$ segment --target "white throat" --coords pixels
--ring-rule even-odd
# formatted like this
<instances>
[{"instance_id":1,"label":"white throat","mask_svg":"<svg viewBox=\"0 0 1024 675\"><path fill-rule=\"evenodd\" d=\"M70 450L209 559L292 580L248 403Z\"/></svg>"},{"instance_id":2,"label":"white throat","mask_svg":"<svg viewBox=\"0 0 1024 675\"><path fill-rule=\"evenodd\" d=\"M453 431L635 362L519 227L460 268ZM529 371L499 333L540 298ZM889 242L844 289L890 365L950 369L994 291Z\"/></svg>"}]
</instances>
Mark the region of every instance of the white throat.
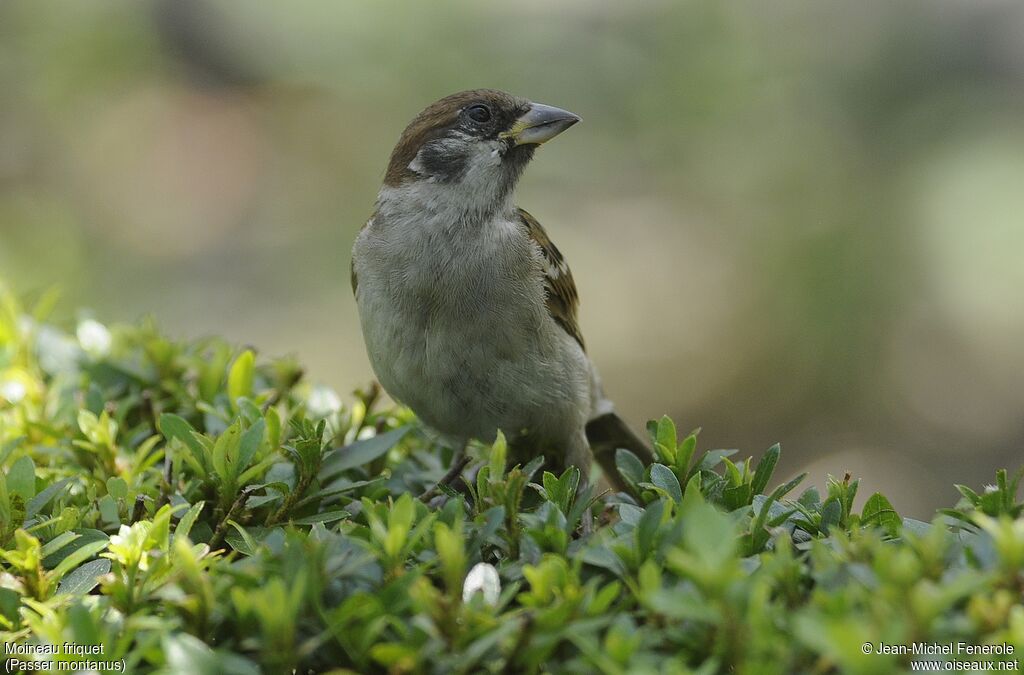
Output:
<instances>
[{"instance_id":1,"label":"white throat","mask_svg":"<svg viewBox=\"0 0 1024 675\"><path fill-rule=\"evenodd\" d=\"M463 181L456 183L439 183L431 179L420 179L407 182L399 186L382 186L377 199L377 211L383 220L398 227L435 224L447 229L468 226L475 226L495 218L511 219L515 211L512 191L496 202L493 188L480 190L476 181Z\"/></svg>"},{"instance_id":2,"label":"white throat","mask_svg":"<svg viewBox=\"0 0 1024 675\"><path fill-rule=\"evenodd\" d=\"M497 141L489 143L468 142L460 136L433 143L452 146L446 149L451 152L469 152L463 171L457 179L447 180L430 174L425 167L422 149L407 167L418 176L398 186L384 186L378 195L377 209L389 222L414 218L418 221L435 221L452 224L471 224L510 214L514 211L513 201L506 168L502 161L503 144Z\"/></svg>"}]
</instances>

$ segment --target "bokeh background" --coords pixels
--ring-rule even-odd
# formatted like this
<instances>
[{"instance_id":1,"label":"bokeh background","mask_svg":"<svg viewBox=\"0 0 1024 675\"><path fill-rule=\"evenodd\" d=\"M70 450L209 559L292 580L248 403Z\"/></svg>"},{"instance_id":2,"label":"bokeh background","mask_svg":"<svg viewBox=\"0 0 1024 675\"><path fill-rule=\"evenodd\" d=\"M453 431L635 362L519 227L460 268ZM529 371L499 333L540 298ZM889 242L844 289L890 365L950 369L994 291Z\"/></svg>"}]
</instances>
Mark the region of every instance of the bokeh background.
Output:
<instances>
[{"instance_id":1,"label":"bokeh background","mask_svg":"<svg viewBox=\"0 0 1024 675\"><path fill-rule=\"evenodd\" d=\"M881 489L905 514L928 518L934 508L956 502L955 481L981 488L1000 466L1019 467L1024 446L1024 3L1001 1L719 2L293 2L5 0L0 6L0 276L31 297L56 284L65 291L57 319L71 324L82 305L109 323L152 315L175 337L221 334L272 355L298 354L313 379L346 393L371 378L347 281L350 243L371 209L391 147L409 118L439 96L468 87L497 87L576 111L585 121L543 149L521 183L518 200L541 220L571 262L583 300L582 326L610 393L633 425L668 412L687 428L702 426L701 443L757 455L776 440L783 443L783 471L861 475L863 495Z\"/></svg>"}]
</instances>

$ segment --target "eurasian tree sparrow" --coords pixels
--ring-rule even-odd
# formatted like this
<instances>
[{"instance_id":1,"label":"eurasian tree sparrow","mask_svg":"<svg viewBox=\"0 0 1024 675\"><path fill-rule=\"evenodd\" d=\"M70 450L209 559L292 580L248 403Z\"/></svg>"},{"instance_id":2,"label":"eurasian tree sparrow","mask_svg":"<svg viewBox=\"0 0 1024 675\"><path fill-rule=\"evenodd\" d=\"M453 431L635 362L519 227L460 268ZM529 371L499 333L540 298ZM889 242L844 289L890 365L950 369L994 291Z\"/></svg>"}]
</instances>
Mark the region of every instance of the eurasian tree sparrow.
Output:
<instances>
[{"instance_id":1,"label":"eurasian tree sparrow","mask_svg":"<svg viewBox=\"0 0 1024 675\"><path fill-rule=\"evenodd\" d=\"M626 447L650 463L650 451L617 416L604 394L595 368L586 353L577 320L578 295L570 269L538 221L515 204L512 191L537 147L581 120L576 114L493 90L471 90L447 96L426 108L406 128L394 149L373 214L358 235L353 249L351 278L371 365L386 392L409 407L428 425L454 440L493 440L499 428L509 437L513 460L525 462L542 453L558 468L576 464L586 476L593 452L614 484L622 486L614 467L615 448Z\"/></svg>"}]
</instances>

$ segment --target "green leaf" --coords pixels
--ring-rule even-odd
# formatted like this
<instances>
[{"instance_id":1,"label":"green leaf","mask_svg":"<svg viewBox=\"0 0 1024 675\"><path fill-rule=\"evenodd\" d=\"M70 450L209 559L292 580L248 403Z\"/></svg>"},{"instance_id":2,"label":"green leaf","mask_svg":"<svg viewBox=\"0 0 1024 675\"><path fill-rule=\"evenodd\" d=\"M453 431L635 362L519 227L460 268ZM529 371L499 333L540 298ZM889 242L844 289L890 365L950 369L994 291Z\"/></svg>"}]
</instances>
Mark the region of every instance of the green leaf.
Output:
<instances>
[{"instance_id":1,"label":"green leaf","mask_svg":"<svg viewBox=\"0 0 1024 675\"><path fill-rule=\"evenodd\" d=\"M956 483L955 488L974 505L977 505L980 501L980 496L968 486Z\"/></svg>"},{"instance_id":2,"label":"green leaf","mask_svg":"<svg viewBox=\"0 0 1024 675\"><path fill-rule=\"evenodd\" d=\"M69 543L52 553L44 557L43 566L48 569L54 568L63 560L80 548L89 544L100 542L106 543L109 540L108 535L101 531L93 529L78 529L73 531L76 535L80 535Z\"/></svg>"},{"instance_id":3,"label":"green leaf","mask_svg":"<svg viewBox=\"0 0 1024 675\"><path fill-rule=\"evenodd\" d=\"M68 531L62 533L45 544L41 550L41 554L44 558L51 555L82 536L72 531Z\"/></svg>"},{"instance_id":4,"label":"green leaf","mask_svg":"<svg viewBox=\"0 0 1024 675\"><path fill-rule=\"evenodd\" d=\"M106 485L108 493L113 499L126 499L128 496L128 484L123 478L117 477L107 478Z\"/></svg>"},{"instance_id":5,"label":"green leaf","mask_svg":"<svg viewBox=\"0 0 1024 675\"><path fill-rule=\"evenodd\" d=\"M697 466L697 470L712 470L725 458L730 457L739 451L735 449L716 449L707 451L702 457Z\"/></svg>"},{"instance_id":6,"label":"green leaf","mask_svg":"<svg viewBox=\"0 0 1024 675\"><path fill-rule=\"evenodd\" d=\"M111 563L110 559L98 559L84 564L64 576L57 589L57 594L83 595L89 592L98 585L100 576L110 571Z\"/></svg>"},{"instance_id":7,"label":"green leaf","mask_svg":"<svg viewBox=\"0 0 1024 675\"><path fill-rule=\"evenodd\" d=\"M709 504L705 503L695 506L686 519L683 537L687 550L699 557L711 569L719 569L731 558L733 558L736 544L736 535L734 522L728 516Z\"/></svg>"},{"instance_id":8,"label":"green leaf","mask_svg":"<svg viewBox=\"0 0 1024 675\"><path fill-rule=\"evenodd\" d=\"M26 441L26 436L18 436L0 444L0 465L3 465L6 461L9 455L24 442Z\"/></svg>"},{"instance_id":9,"label":"green leaf","mask_svg":"<svg viewBox=\"0 0 1024 675\"><path fill-rule=\"evenodd\" d=\"M26 517L30 518L38 513L58 494L62 492L67 484L73 480L72 478L65 478L50 485L41 491L34 497L30 500L26 506Z\"/></svg>"},{"instance_id":10,"label":"green leaf","mask_svg":"<svg viewBox=\"0 0 1024 675\"><path fill-rule=\"evenodd\" d=\"M560 500L560 487L558 479L554 474L548 471L545 471L542 476L542 483L548 500L557 504Z\"/></svg>"},{"instance_id":11,"label":"green leaf","mask_svg":"<svg viewBox=\"0 0 1024 675\"><path fill-rule=\"evenodd\" d=\"M490 479L499 481L504 474L507 467L506 462L508 445L506 437L502 431L499 429L488 453L488 466L490 470Z\"/></svg>"},{"instance_id":12,"label":"green leaf","mask_svg":"<svg viewBox=\"0 0 1024 675\"><path fill-rule=\"evenodd\" d=\"M176 439L184 444L199 467L207 468L206 449L197 437L195 429L184 419L176 414L164 413L159 418L158 427L162 435L168 440Z\"/></svg>"},{"instance_id":13,"label":"green leaf","mask_svg":"<svg viewBox=\"0 0 1024 675\"><path fill-rule=\"evenodd\" d=\"M681 506L681 510L683 514L689 513L690 509L692 509L694 505L704 503L705 499L702 492L702 480L700 472L694 472L687 482L683 492L684 496Z\"/></svg>"},{"instance_id":14,"label":"green leaf","mask_svg":"<svg viewBox=\"0 0 1024 675\"><path fill-rule=\"evenodd\" d=\"M637 547L642 559L646 558L651 551L658 530L661 526L665 510L666 501L660 499L648 505L635 530Z\"/></svg>"},{"instance_id":15,"label":"green leaf","mask_svg":"<svg viewBox=\"0 0 1024 675\"><path fill-rule=\"evenodd\" d=\"M334 510L315 514L291 520L290 522L295 525L312 525L318 523L325 523L337 521L352 515L347 511L341 510Z\"/></svg>"},{"instance_id":16,"label":"green leaf","mask_svg":"<svg viewBox=\"0 0 1024 675\"><path fill-rule=\"evenodd\" d=\"M272 407L268 409L263 418L266 425L266 435L270 446L273 450L279 447L282 439L281 419L279 414L275 408Z\"/></svg>"},{"instance_id":17,"label":"green leaf","mask_svg":"<svg viewBox=\"0 0 1024 675\"><path fill-rule=\"evenodd\" d=\"M239 422L235 422L220 435L215 442L212 457L212 463L216 474L220 479L228 492L234 492L235 482L239 472L238 463L239 447L241 438Z\"/></svg>"},{"instance_id":18,"label":"green leaf","mask_svg":"<svg viewBox=\"0 0 1024 675\"><path fill-rule=\"evenodd\" d=\"M806 489L801 495L798 500L799 503L809 509L814 510L820 509L821 503L821 499L820 494L816 488L812 486Z\"/></svg>"},{"instance_id":19,"label":"green leaf","mask_svg":"<svg viewBox=\"0 0 1024 675\"><path fill-rule=\"evenodd\" d=\"M822 532L827 534L831 528L838 524L842 516L842 506L837 497L829 497L822 506L821 511L821 521L819 526Z\"/></svg>"},{"instance_id":20,"label":"green leaf","mask_svg":"<svg viewBox=\"0 0 1024 675\"><path fill-rule=\"evenodd\" d=\"M880 493L876 492L867 500L862 511L861 522L863 526L878 526L891 536L899 536L902 520L887 498Z\"/></svg>"},{"instance_id":21,"label":"green leaf","mask_svg":"<svg viewBox=\"0 0 1024 675\"><path fill-rule=\"evenodd\" d=\"M242 436L240 443L240 448L237 465L240 471L244 470L249 467L250 463L263 441L266 429L266 422L262 419L260 419L245 431Z\"/></svg>"},{"instance_id":22,"label":"green leaf","mask_svg":"<svg viewBox=\"0 0 1024 675\"><path fill-rule=\"evenodd\" d=\"M228 520L228 524L232 526L237 532L240 537L242 542L244 542L244 546L240 546L230 539L226 538L233 548L246 555L253 556L258 548L258 542L244 527L233 520Z\"/></svg>"},{"instance_id":23,"label":"green leaf","mask_svg":"<svg viewBox=\"0 0 1024 675\"><path fill-rule=\"evenodd\" d=\"M808 476L808 472L803 472L786 483L776 488L772 493L773 499L780 499L798 486ZM810 497L817 499L817 492L812 488ZM808 496L806 492L804 496Z\"/></svg>"},{"instance_id":24,"label":"green leaf","mask_svg":"<svg viewBox=\"0 0 1024 675\"><path fill-rule=\"evenodd\" d=\"M11 495L20 495L26 503L35 495L35 466L33 461L30 456L25 455L16 460L6 476L6 484L7 490Z\"/></svg>"},{"instance_id":25,"label":"green leaf","mask_svg":"<svg viewBox=\"0 0 1024 675\"><path fill-rule=\"evenodd\" d=\"M682 501L682 490L678 480L674 473L666 466L659 463L655 463L650 467L651 483L666 492L669 497L678 503Z\"/></svg>"},{"instance_id":26,"label":"green leaf","mask_svg":"<svg viewBox=\"0 0 1024 675\"><path fill-rule=\"evenodd\" d=\"M698 428L689 434L680 445L675 463L677 467L681 472L686 471L688 472L691 461L696 449L697 439L700 429Z\"/></svg>"},{"instance_id":27,"label":"green leaf","mask_svg":"<svg viewBox=\"0 0 1024 675\"><path fill-rule=\"evenodd\" d=\"M213 402L219 388L223 380L230 358L231 350L226 344L218 343L211 349L207 358L203 360L198 381L200 398L208 402Z\"/></svg>"},{"instance_id":28,"label":"green leaf","mask_svg":"<svg viewBox=\"0 0 1024 675\"><path fill-rule=\"evenodd\" d=\"M545 461L543 455L539 455L524 466L521 471L523 476L527 481L531 480L534 474L543 466Z\"/></svg>"},{"instance_id":29,"label":"green leaf","mask_svg":"<svg viewBox=\"0 0 1024 675\"><path fill-rule=\"evenodd\" d=\"M66 574L86 560L91 557L107 548L109 541L95 541L84 545L74 551L66 557L55 567L51 573L55 579L60 579Z\"/></svg>"},{"instance_id":30,"label":"green leaf","mask_svg":"<svg viewBox=\"0 0 1024 675\"><path fill-rule=\"evenodd\" d=\"M177 525L174 532L174 540L183 539L188 537L195 522L205 505L205 501L200 501L190 507L186 513L182 516Z\"/></svg>"},{"instance_id":31,"label":"green leaf","mask_svg":"<svg viewBox=\"0 0 1024 675\"><path fill-rule=\"evenodd\" d=\"M109 494L103 496L98 502L98 507L102 518L105 523L113 525L117 525L121 523L118 506L115 500Z\"/></svg>"},{"instance_id":32,"label":"green leaf","mask_svg":"<svg viewBox=\"0 0 1024 675\"><path fill-rule=\"evenodd\" d=\"M640 460L635 454L628 450L623 448L616 449L616 467L621 476L625 479L628 484L634 487L638 485L644 479L644 466Z\"/></svg>"},{"instance_id":33,"label":"green leaf","mask_svg":"<svg viewBox=\"0 0 1024 675\"><path fill-rule=\"evenodd\" d=\"M725 476L730 486L737 486L743 484L743 478L741 473L737 466L727 458L722 458L722 463L726 471Z\"/></svg>"},{"instance_id":34,"label":"green leaf","mask_svg":"<svg viewBox=\"0 0 1024 675\"><path fill-rule=\"evenodd\" d=\"M904 517L902 523L901 532L905 534L909 533L921 537L926 535L931 532L933 527L931 523L925 522L907 517Z\"/></svg>"},{"instance_id":35,"label":"green leaf","mask_svg":"<svg viewBox=\"0 0 1024 675\"><path fill-rule=\"evenodd\" d=\"M619 577L625 577L628 571L623 564L622 559L606 546L593 546L584 549L580 555L580 559L586 564L605 569Z\"/></svg>"},{"instance_id":36,"label":"green leaf","mask_svg":"<svg viewBox=\"0 0 1024 675\"><path fill-rule=\"evenodd\" d=\"M773 474L779 459L781 452L781 448L779 444L775 444L767 450L756 466L753 479L751 483L751 489L753 494L763 494Z\"/></svg>"},{"instance_id":37,"label":"green leaf","mask_svg":"<svg viewBox=\"0 0 1024 675\"><path fill-rule=\"evenodd\" d=\"M677 437L676 428L673 420L666 415L661 418L657 423L655 440L657 445L661 446L665 461L675 464L677 448Z\"/></svg>"},{"instance_id":38,"label":"green leaf","mask_svg":"<svg viewBox=\"0 0 1024 675\"><path fill-rule=\"evenodd\" d=\"M405 426L369 438L357 441L347 446L327 452L321 466L321 478L325 480L343 471L367 464L388 452L393 447L411 430L413 426Z\"/></svg>"},{"instance_id":39,"label":"green leaf","mask_svg":"<svg viewBox=\"0 0 1024 675\"><path fill-rule=\"evenodd\" d=\"M231 367L228 376L228 394L231 401L235 401L242 397L251 397L253 389L254 377L255 355L252 350L245 350L240 354Z\"/></svg>"},{"instance_id":40,"label":"green leaf","mask_svg":"<svg viewBox=\"0 0 1024 675\"><path fill-rule=\"evenodd\" d=\"M750 504L753 496L753 492L749 483L741 483L741 484L730 487L724 489L722 495L722 502L726 509L730 511Z\"/></svg>"},{"instance_id":41,"label":"green leaf","mask_svg":"<svg viewBox=\"0 0 1024 675\"><path fill-rule=\"evenodd\" d=\"M167 673L187 673L191 675L257 675L263 671L246 658L230 653L223 653L215 651L199 639L186 633L174 633L163 636L161 647L167 661Z\"/></svg>"}]
</instances>

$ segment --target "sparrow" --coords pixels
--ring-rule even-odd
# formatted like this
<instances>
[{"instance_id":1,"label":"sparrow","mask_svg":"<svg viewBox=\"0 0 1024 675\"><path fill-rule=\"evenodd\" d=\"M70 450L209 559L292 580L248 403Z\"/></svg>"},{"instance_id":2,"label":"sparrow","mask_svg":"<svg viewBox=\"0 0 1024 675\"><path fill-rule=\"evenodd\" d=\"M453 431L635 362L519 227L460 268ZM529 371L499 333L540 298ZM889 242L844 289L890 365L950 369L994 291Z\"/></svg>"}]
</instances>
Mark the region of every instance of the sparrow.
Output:
<instances>
[{"instance_id":1,"label":"sparrow","mask_svg":"<svg viewBox=\"0 0 1024 675\"><path fill-rule=\"evenodd\" d=\"M650 464L651 452L620 418L604 394L596 368L588 356L578 322L579 298L570 268L538 220L515 204L514 189L537 148L581 120L573 113L496 90L480 89L451 94L426 107L403 131L391 155L373 213L356 238L352 253L351 279L369 359L378 380L391 397L411 408L423 423L455 442L492 441L499 429L509 438L511 459L524 463L542 454L553 469L578 466L585 478L595 456L608 479L619 488L623 485L615 469L615 449L626 448Z\"/></svg>"}]
</instances>

